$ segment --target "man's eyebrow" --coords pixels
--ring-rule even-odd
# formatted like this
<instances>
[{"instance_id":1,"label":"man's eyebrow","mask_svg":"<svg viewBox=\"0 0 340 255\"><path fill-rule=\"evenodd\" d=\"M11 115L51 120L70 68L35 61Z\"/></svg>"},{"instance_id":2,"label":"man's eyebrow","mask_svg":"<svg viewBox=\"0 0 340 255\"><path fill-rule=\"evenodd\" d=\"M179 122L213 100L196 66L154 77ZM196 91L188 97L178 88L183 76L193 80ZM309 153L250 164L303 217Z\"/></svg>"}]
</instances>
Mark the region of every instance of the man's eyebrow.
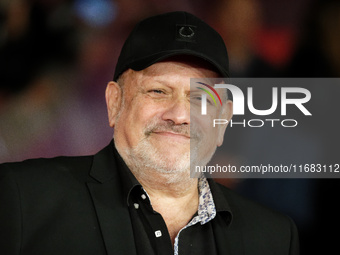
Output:
<instances>
[{"instance_id":1,"label":"man's eyebrow","mask_svg":"<svg viewBox=\"0 0 340 255\"><path fill-rule=\"evenodd\" d=\"M166 85L167 86L168 84L172 84L168 82L163 80L158 80L154 77L150 77L150 78L143 79L145 80L141 83L144 85L148 85L156 83L158 83L162 85Z\"/></svg>"}]
</instances>

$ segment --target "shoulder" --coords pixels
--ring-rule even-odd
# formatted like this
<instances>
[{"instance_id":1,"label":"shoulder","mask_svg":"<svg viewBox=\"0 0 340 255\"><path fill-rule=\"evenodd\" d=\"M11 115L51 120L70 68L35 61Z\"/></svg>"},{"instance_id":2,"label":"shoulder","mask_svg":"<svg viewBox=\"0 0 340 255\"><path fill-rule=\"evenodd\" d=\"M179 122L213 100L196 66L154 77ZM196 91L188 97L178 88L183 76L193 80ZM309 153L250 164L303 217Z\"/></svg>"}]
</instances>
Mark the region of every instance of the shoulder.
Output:
<instances>
[{"instance_id":1,"label":"shoulder","mask_svg":"<svg viewBox=\"0 0 340 255\"><path fill-rule=\"evenodd\" d=\"M0 165L1 169L12 169L18 171L20 171L24 169L31 169L52 168L59 168L71 166L80 162L84 162L89 160L93 157L91 156L77 156L73 157L69 156L59 156L61 157L48 158L44 158L28 159L23 161L17 162L1 163Z\"/></svg>"},{"instance_id":2,"label":"shoulder","mask_svg":"<svg viewBox=\"0 0 340 255\"><path fill-rule=\"evenodd\" d=\"M295 255L299 254L299 243L298 232L295 224L290 217L271 209L256 202L250 200L240 195L224 186L214 182L215 187L228 205L232 216L231 222L228 228L228 232L238 236L238 237L243 243L245 254L286 254Z\"/></svg>"},{"instance_id":3,"label":"shoulder","mask_svg":"<svg viewBox=\"0 0 340 255\"><path fill-rule=\"evenodd\" d=\"M290 217L242 196L222 185L217 184L220 190L226 199L232 215L231 228L236 231L241 231L245 243L246 243L255 250L257 249L268 250L269 253L272 250L286 250L288 254L298 254L299 247L298 240L298 232L295 224Z\"/></svg>"},{"instance_id":4,"label":"shoulder","mask_svg":"<svg viewBox=\"0 0 340 255\"><path fill-rule=\"evenodd\" d=\"M93 156L82 156L78 157L65 157L47 158L31 159L20 162L4 163L0 165L0 179L5 179L9 177L14 178L19 182L22 181L29 181L35 183L42 181L44 182L59 181L64 178L72 176L77 179L86 179L90 170Z\"/></svg>"},{"instance_id":5,"label":"shoulder","mask_svg":"<svg viewBox=\"0 0 340 255\"><path fill-rule=\"evenodd\" d=\"M61 208L66 208L74 206L76 202L82 199L87 199L88 193L86 183L93 181L89 173L91 168L92 156L87 156L83 157L61 157L46 159L31 159L20 162L0 164L0 202L7 201L8 210L17 211L17 207L25 208L25 211L35 212L37 214L44 214L48 215L50 212L57 211Z\"/></svg>"},{"instance_id":6,"label":"shoulder","mask_svg":"<svg viewBox=\"0 0 340 255\"><path fill-rule=\"evenodd\" d=\"M278 220L287 218L283 214L272 209L259 203L249 199L226 187L222 185L217 183L217 185L226 199L232 211L236 213L236 212L240 213L245 216L250 216L254 219L255 218L259 219L263 218L270 219L276 219Z\"/></svg>"}]
</instances>

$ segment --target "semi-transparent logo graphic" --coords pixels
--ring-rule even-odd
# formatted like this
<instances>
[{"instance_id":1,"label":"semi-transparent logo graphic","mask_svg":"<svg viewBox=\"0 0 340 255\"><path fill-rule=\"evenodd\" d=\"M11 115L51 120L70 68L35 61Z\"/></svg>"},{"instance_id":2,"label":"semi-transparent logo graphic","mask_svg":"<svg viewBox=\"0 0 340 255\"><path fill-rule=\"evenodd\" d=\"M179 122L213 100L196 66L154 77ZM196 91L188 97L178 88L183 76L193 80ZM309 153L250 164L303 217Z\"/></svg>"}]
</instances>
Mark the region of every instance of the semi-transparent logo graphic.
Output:
<instances>
[{"instance_id":1,"label":"semi-transparent logo graphic","mask_svg":"<svg viewBox=\"0 0 340 255\"><path fill-rule=\"evenodd\" d=\"M299 87L280 87L280 91L278 87L267 88L271 91L271 105L265 109L259 109L254 106L254 95L253 91L257 89L253 87L246 87L246 96L241 89L235 85L231 84L212 84L210 85L196 80L196 83L207 88L203 88L198 86L196 88L202 90L201 99L201 115L207 115L207 96L209 96L213 101L216 106L216 103L215 97L217 97L222 107L222 101L216 89L221 89L228 90L228 92L224 92L231 94L233 101L233 115L245 115L245 107L251 113L256 116L265 116L268 118L261 118L243 119L242 122L237 122L232 120L222 119L213 119L213 126L220 125L224 125L230 122L230 126L237 125L253 127L262 127L268 122L273 128L277 121L284 127L296 127L299 122L295 119L289 119L285 118L281 119L273 119L269 116L279 110L281 116L287 116L287 106L289 105L295 107L299 110L306 116L312 116L311 112L306 108L305 104L311 100L311 93L308 89ZM213 78L210 82L217 82ZM292 94L296 97L291 97Z\"/></svg>"}]
</instances>

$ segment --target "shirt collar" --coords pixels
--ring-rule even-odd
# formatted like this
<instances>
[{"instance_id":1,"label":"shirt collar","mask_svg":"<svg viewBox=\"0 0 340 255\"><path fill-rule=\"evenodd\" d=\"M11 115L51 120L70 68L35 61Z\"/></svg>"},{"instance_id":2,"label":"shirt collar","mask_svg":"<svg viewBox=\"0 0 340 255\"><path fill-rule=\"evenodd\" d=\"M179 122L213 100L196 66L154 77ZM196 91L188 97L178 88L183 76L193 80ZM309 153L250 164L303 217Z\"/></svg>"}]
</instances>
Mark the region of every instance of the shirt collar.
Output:
<instances>
[{"instance_id":1,"label":"shirt collar","mask_svg":"<svg viewBox=\"0 0 340 255\"><path fill-rule=\"evenodd\" d=\"M223 192L222 189L226 189L226 187L222 187L222 185L215 182L214 179L210 178L206 180L208 180L209 186L213 195L214 200L216 209L216 212L224 216L224 218L228 226L231 222L233 217L233 214L229 204L226 196Z\"/></svg>"},{"instance_id":2,"label":"shirt collar","mask_svg":"<svg viewBox=\"0 0 340 255\"><path fill-rule=\"evenodd\" d=\"M221 189L215 181L211 179L207 179L204 177L199 179L198 185L199 193L199 205L197 215L198 213L198 221L202 224L204 224L211 220L215 217L217 213L226 213L231 217L231 211L228 203Z\"/></svg>"},{"instance_id":3,"label":"shirt collar","mask_svg":"<svg viewBox=\"0 0 340 255\"><path fill-rule=\"evenodd\" d=\"M215 201L216 211L219 212L225 211L226 212L230 212L231 214L231 210L228 202L226 197L223 193L222 191L222 187L221 187L211 178L206 179L208 180L209 186L213 195L214 201Z\"/></svg>"}]
</instances>

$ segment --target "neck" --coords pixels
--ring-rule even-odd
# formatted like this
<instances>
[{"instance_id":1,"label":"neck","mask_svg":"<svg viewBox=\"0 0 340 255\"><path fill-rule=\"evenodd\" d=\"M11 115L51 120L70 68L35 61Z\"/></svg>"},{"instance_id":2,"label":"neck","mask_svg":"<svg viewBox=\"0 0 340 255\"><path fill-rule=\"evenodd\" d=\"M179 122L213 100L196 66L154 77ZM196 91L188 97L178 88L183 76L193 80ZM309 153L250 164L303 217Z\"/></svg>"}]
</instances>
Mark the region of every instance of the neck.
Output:
<instances>
[{"instance_id":1,"label":"neck","mask_svg":"<svg viewBox=\"0 0 340 255\"><path fill-rule=\"evenodd\" d=\"M196 178L190 178L189 170L184 172L178 173L170 172L172 173L160 173L153 169L138 169L130 168L132 172L136 178L141 184L148 193L149 195L153 195L162 197L175 198L187 197L188 195L197 193L198 187L197 189L198 179Z\"/></svg>"}]
</instances>

